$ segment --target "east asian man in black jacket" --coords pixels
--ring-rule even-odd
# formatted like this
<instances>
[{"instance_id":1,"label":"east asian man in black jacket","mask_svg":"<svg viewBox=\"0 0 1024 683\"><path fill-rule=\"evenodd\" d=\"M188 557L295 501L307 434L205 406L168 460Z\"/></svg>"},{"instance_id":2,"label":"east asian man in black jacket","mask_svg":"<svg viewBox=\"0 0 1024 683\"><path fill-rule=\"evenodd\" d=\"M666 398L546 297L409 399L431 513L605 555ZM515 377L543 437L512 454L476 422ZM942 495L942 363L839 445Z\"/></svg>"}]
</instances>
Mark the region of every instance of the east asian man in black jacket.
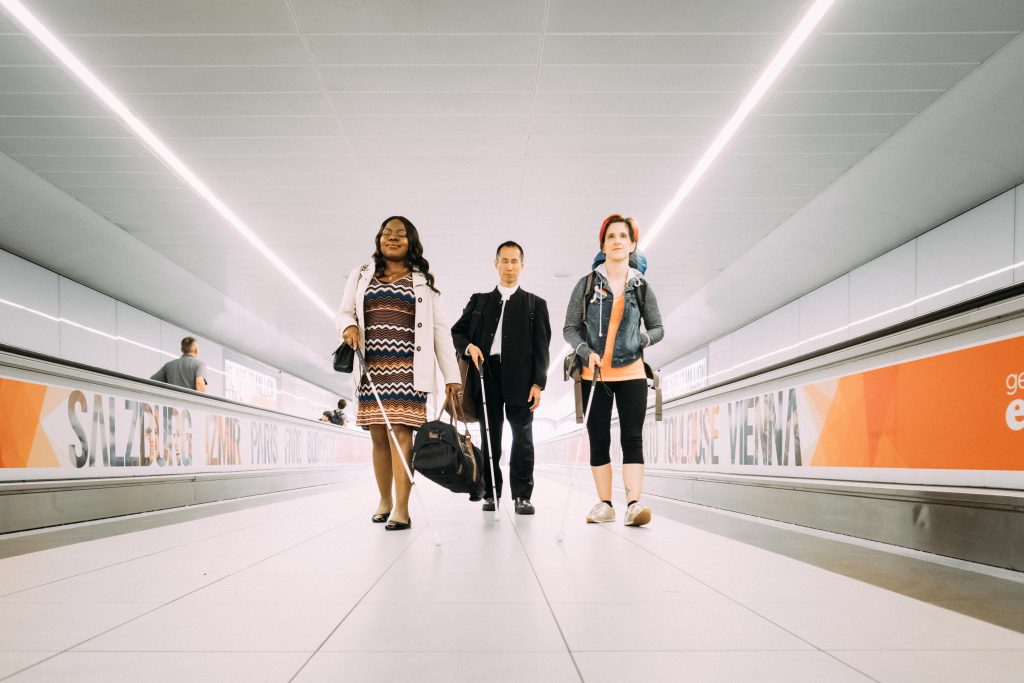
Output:
<instances>
[{"instance_id":1,"label":"east asian man in black jacket","mask_svg":"<svg viewBox=\"0 0 1024 683\"><path fill-rule=\"evenodd\" d=\"M546 301L519 288L519 278L524 266L524 254L521 246L509 240L498 247L495 262L499 283L493 291L472 295L460 318L452 328L452 336L457 353L465 355L478 367L482 366L486 394L487 416L491 456L494 462L496 495L501 498L503 479L499 466L504 418L508 419L512 433L512 444L509 461L510 486L517 514L535 514L531 499L533 491L534 449L532 433L533 412L539 407L547 376L551 331ZM492 512L495 508L489 467L484 467L487 495L482 509ZM471 367L465 389L479 396L479 377Z\"/></svg>"}]
</instances>

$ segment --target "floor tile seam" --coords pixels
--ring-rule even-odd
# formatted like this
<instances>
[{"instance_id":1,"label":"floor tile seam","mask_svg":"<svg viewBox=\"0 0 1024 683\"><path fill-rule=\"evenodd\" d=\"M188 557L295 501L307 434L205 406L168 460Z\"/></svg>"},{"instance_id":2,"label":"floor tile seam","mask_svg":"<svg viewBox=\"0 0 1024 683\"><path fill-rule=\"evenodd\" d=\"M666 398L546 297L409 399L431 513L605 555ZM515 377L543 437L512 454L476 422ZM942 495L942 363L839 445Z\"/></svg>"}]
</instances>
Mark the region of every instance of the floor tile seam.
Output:
<instances>
[{"instance_id":1,"label":"floor tile seam","mask_svg":"<svg viewBox=\"0 0 1024 683\"><path fill-rule=\"evenodd\" d=\"M22 589L4 594L0 594L0 598L5 598L23 592L40 588L64 581L143 559L150 558L164 553L182 549L191 545L208 541L232 534L251 530L279 520L265 520L241 527L185 542L105 565ZM301 515L301 511L287 515L284 519ZM331 531L347 523L346 522L327 531ZM306 539L316 538L326 531Z\"/></svg>"},{"instance_id":2,"label":"floor tile seam","mask_svg":"<svg viewBox=\"0 0 1024 683\"><path fill-rule=\"evenodd\" d=\"M788 531L805 536L811 536L849 545L874 550L892 555L920 560L932 564L1018 583L1024 583L1024 572L978 563L881 542L771 519L720 508L712 507L652 494L646 494L662 503L712 513L757 524ZM692 526L684 522L670 520L677 523ZM707 533L711 533L697 527L693 527Z\"/></svg>"},{"instance_id":3,"label":"floor tile seam","mask_svg":"<svg viewBox=\"0 0 1024 683\"><path fill-rule=\"evenodd\" d=\"M433 527L433 522L439 509L435 509L433 517L428 515L428 523L418 528L415 534L387 566L382 570L380 574L330 631L289 679L289 683L292 683L320 652L324 652L323 648L348 618L364 601L367 595L377 586L390 570L424 533L428 526L436 533ZM426 506L416 493L425 514L426 514ZM386 529L381 533L387 533Z\"/></svg>"},{"instance_id":4,"label":"floor tile seam","mask_svg":"<svg viewBox=\"0 0 1024 683\"><path fill-rule=\"evenodd\" d=\"M539 588L544 598L545 603L558 631L564 645L566 653L568 654L581 683L585 681L578 663L576 659L562 627L553 608L532 560L513 517L506 510L506 516L511 524L528 563Z\"/></svg>"},{"instance_id":5,"label":"floor tile seam","mask_svg":"<svg viewBox=\"0 0 1024 683\"><path fill-rule=\"evenodd\" d=\"M318 537L329 533L356 520L354 516L349 520L345 521L312 537L302 541L240 569L217 579L144 612L93 635L75 644L54 653L50 656L12 673L0 679L3 681L36 667L61 655L72 651L85 644L117 629L127 625L183 599L193 594L250 568Z\"/></svg>"},{"instance_id":6,"label":"floor tile seam","mask_svg":"<svg viewBox=\"0 0 1024 683\"><path fill-rule=\"evenodd\" d=\"M651 555L660 561L677 570L681 573L720 595L745 611L772 625L796 639L810 646L814 650L822 653L840 664L873 681L878 681L852 664L837 657L819 646L778 623L765 615L759 613L747 605L726 594L708 583L684 570L668 559L658 554L625 535L617 534L607 527L605 531L620 537Z\"/></svg>"}]
</instances>

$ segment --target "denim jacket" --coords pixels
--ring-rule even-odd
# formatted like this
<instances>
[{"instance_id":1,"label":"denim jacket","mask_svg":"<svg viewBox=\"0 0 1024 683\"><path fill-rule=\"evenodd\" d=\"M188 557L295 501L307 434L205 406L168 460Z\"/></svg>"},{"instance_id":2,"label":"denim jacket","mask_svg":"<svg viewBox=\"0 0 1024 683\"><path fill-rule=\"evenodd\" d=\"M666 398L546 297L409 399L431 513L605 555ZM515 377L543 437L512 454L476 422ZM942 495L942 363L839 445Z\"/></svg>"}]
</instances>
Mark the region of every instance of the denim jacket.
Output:
<instances>
[{"instance_id":1,"label":"denim jacket","mask_svg":"<svg viewBox=\"0 0 1024 683\"><path fill-rule=\"evenodd\" d=\"M593 284L590 292L585 293L587 277L582 277L573 290L567 309L563 333L565 339L586 365L591 352L603 356L607 339L607 331L614 299L609 286L605 264L600 264L593 272ZM624 293L625 303L622 319L616 337L612 357L612 367L625 367L640 358L643 349L663 339L664 333L661 315L653 290L638 270L630 268ZM637 290L641 286L646 288L644 295L644 310L640 312ZM582 318L585 297L588 302L585 322ZM641 320L646 330L641 331Z\"/></svg>"}]
</instances>

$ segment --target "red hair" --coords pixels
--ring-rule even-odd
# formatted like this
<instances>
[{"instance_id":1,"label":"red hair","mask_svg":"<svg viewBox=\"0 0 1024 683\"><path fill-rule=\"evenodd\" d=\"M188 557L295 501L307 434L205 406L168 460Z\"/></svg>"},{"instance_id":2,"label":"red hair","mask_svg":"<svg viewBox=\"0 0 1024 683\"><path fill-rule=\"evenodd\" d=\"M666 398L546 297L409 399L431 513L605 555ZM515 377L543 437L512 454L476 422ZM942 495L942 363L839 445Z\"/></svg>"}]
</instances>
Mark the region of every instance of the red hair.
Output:
<instances>
[{"instance_id":1,"label":"red hair","mask_svg":"<svg viewBox=\"0 0 1024 683\"><path fill-rule=\"evenodd\" d=\"M609 225L616 223L623 223L627 225L630 237L632 242L638 242L640 238L640 230L637 221L631 217L624 217L618 214L612 214L602 221L599 233L599 246L603 247L606 232Z\"/></svg>"}]
</instances>

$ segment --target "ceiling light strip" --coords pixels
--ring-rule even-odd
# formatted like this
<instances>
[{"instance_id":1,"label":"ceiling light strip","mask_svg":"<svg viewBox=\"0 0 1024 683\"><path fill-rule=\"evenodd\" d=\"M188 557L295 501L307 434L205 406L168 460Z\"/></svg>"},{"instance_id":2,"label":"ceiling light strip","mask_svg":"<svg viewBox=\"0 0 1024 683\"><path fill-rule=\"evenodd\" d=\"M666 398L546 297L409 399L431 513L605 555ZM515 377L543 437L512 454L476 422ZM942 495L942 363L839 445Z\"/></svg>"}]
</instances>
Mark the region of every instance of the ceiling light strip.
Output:
<instances>
[{"instance_id":1,"label":"ceiling light strip","mask_svg":"<svg viewBox=\"0 0 1024 683\"><path fill-rule=\"evenodd\" d=\"M745 96L738 107L686 178L671 201L667 204L640 244L640 248L646 250L678 208L708 170L782 72L822 19L836 0L816 0L802 18Z\"/></svg>"},{"instance_id":2,"label":"ceiling light strip","mask_svg":"<svg viewBox=\"0 0 1024 683\"><path fill-rule=\"evenodd\" d=\"M221 200L158 136L123 103L120 98L89 69L36 17L18 0L0 0L0 6L78 79L87 88L94 94L164 163L201 197L237 231L251 243L265 258L326 315L333 319L334 311Z\"/></svg>"},{"instance_id":3,"label":"ceiling light strip","mask_svg":"<svg viewBox=\"0 0 1024 683\"><path fill-rule=\"evenodd\" d=\"M670 202L666 205L640 242L639 249L646 251L684 200L695 187L780 75L836 0L816 0L801 19L743 99L736 110L720 131L685 179ZM572 350L566 344L558 355L563 356Z\"/></svg>"}]
</instances>

